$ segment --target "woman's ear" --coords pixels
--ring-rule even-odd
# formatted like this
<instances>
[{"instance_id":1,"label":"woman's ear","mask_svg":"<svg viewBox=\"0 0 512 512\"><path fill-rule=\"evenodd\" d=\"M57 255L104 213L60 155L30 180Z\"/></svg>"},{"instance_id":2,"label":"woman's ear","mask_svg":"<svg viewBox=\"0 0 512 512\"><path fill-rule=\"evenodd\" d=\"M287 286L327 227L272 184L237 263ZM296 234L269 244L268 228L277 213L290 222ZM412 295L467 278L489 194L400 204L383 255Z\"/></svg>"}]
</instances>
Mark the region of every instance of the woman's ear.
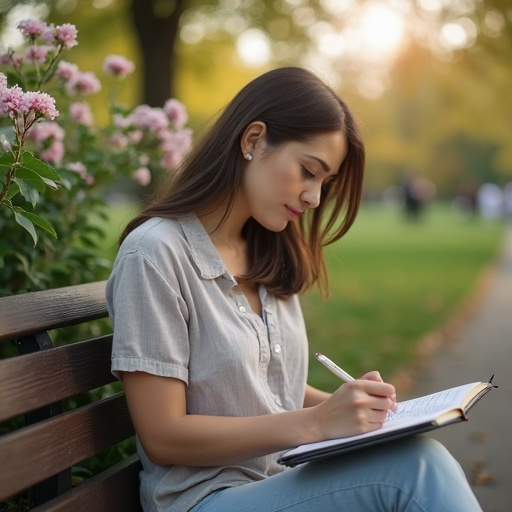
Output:
<instances>
[{"instance_id":1,"label":"woman's ear","mask_svg":"<svg viewBox=\"0 0 512 512\"><path fill-rule=\"evenodd\" d=\"M247 126L242 135L240 143L240 147L243 155L252 154L258 149L262 149L266 144L266 124L261 121L253 121Z\"/></svg>"}]
</instances>

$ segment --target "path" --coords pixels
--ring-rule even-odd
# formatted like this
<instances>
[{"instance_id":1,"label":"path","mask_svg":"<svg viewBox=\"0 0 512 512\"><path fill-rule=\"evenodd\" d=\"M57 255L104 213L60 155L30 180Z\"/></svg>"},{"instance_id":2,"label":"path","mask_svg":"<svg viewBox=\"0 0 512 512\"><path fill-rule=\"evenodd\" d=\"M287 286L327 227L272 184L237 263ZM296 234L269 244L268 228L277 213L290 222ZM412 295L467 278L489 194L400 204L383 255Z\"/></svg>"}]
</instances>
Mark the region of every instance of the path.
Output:
<instances>
[{"instance_id":1,"label":"path","mask_svg":"<svg viewBox=\"0 0 512 512\"><path fill-rule=\"evenodd\" d=\"M432 368L418 377L414 395L427 394L459 384L488 379L495 373L494 383L500 386L476 405L470 413L468 422L444 428L429 434L445 444L462 465L484 512L512 512L512 226L508 226L502 254L498 263L496 273L480 305L454 341L443 346L434 356Z\"/></svg>"}]
</instances>

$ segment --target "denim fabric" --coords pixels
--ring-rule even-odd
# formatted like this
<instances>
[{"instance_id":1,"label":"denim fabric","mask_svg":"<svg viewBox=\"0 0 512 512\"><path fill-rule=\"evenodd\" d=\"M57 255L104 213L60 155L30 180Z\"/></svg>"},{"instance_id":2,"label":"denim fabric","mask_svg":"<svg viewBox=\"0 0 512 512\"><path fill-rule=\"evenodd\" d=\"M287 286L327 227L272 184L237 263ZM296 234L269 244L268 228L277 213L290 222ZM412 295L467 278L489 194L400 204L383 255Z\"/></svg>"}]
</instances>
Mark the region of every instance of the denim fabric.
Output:
<instances>
[{"instance_id":1,"label":"denim fabric","mask_svg":"<svg viewBox=\"0 0 512 512\"><path fill-rule=\"evenodd\" d=\"M478 512L482 510L472 492L460 466L440 443L428 437L418 436L388 444L301 465L260 481L214 492L192 508L190 512L438 512Z\"/></svg>"}]
</instances>

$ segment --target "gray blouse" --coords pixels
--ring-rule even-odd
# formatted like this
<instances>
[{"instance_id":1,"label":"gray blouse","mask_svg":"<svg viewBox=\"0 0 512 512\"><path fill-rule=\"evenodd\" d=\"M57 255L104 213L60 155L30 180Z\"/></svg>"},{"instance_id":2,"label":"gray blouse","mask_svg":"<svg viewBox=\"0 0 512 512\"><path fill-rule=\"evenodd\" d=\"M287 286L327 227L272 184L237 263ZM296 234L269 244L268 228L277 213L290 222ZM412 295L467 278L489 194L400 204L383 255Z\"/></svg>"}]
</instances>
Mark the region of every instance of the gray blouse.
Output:
<instances>
[{"instance_id":1,"label":"gray blouse","mask_svg":"<svg viewBox=\"0 0 512 512\"><path fill-rule=\"evenodd\" d=\"M194 214L175 220L152 218L129 234L120 248L107 288L107 304L114 327L112 370L118 377L120 372L138 371L180 379L186 383L187 410L189 414L225 416L249 416L270 414L302 407L307 375L307 337L299 301L296 295L287 300L276 299L261 286L259 292L263 307L262 317L253 313L245 296L219 256L205 229ZM156 466L147 458L141 445L137 443L143 466L141 474L141 500L145 512L184 512L212 491L262 479L284 469L276 462L277 453L223 467L197 467L178 465Z\"/></svg>"}]
</instances>

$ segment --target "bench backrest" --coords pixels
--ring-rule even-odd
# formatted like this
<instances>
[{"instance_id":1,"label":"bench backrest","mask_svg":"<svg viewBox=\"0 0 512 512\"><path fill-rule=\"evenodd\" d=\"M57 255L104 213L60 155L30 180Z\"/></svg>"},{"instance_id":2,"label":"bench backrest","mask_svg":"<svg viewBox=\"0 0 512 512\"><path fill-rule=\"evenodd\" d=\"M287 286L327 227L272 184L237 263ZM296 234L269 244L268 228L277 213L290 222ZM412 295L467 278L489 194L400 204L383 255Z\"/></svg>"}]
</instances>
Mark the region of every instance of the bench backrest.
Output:
<instances>
[{"instance_id":1,"label":"bench backrest","mask_svg":"<svg viewBox=\"0 0 512 512\"><path fill-rule=\"evenodd\" d=\"M16 340L20 355L0 360L0 423L23 415L26 419L25 426L0 436L0 502L30 488L31 503L37 511L110 512L118 510L139 512L138 475L140 464L136 454L72 488L71 467L133 436L134 432L123 393L116 394L64 413L61 401L116 381L110 371L110 355L112 339L109 335L54 347L49 331L59 328L81 324L107 316L104 294L105 282L88 284L0 298L0 342Z\"/></svg>"}]
</instances>

